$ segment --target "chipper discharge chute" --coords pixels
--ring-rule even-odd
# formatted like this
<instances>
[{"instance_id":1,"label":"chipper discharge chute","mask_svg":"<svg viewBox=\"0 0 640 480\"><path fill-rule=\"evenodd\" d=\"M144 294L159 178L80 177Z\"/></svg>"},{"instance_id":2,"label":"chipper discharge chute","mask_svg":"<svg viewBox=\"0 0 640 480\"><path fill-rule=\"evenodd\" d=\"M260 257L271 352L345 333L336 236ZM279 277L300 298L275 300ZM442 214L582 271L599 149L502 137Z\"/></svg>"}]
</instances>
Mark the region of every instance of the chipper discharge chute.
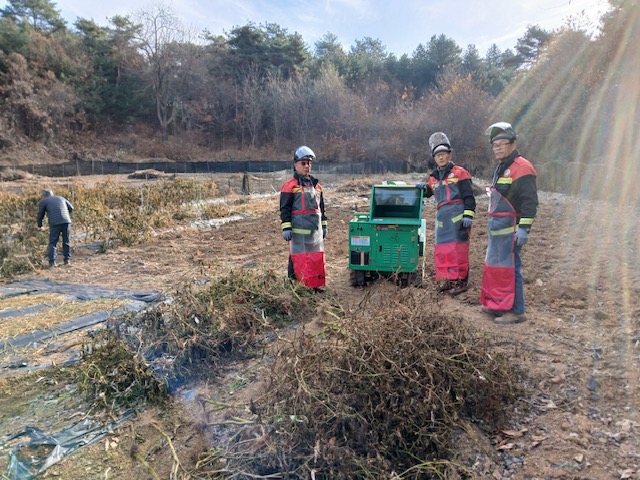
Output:
<instances>
[{"instance_id":1,"label":"chipper discharge chute","mask_svg":"<svg viewBox=\"0 0 640 480\"><path fill-rule=\"evenodd\" d=\"M423 254L425 222L422 218L423 190L400 182L385 182L383 185L372 185L369 213L354 213L349 225L349 266L352 286L364 286L380 276L394 279L401 287L411 284L421 287L424 273L423 264Z\"/></svg>"}]
</instances>

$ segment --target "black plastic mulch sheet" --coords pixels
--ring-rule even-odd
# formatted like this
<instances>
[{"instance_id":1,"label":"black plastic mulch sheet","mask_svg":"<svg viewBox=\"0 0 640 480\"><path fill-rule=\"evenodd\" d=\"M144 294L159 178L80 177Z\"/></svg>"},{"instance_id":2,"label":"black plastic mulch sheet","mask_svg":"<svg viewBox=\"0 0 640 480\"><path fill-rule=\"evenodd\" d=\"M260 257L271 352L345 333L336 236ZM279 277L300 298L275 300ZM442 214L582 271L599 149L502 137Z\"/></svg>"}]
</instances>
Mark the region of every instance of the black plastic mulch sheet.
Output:
<instances>
[{"instance_id":1,"label":"black plastic mulch sheet","mask_svg":"<svg viewBox=\"0 0 640 480\"><path fill-rule=\"evenodd\" d=\"M81 447L94 444L108 434L121 423L131 416L131 412L127 412L116 421L106 425L87 419L65 428L54 434L50 434L34 426L26 426L18 432L0 438L0 444L7 446L14 444L9 453L9 463L5 478L12 480L30 480ZM40 342L60 335L91 326L128 312L142 310L147 304L163 299L160 292L140 292L102 287L62 283L44 279L27 279L0 286L0 299L21 295L53 293L66 295L72 301L85 301L105 298L128 299L129 303L114 311L99 311L58 324L50 330L33 332L0 342L0 351L12 348L35 346ZM13 318L19 321L20 316L40 310L49 306L43 303L31 306L13 309L7 309L0 312L0 319ZM22 361L20 367L28 365Z\"/></svg>"},{"instance_id":2,"label":"black plastic mulch sheet","mask_svg":"<svg viewBox=\"0 0 640 480\"><path fill-rule=\"evenodd\" d=\"M9 480L31 480L51 466L81 447L91 445L102 439L119 425L132 416L130 411L117 421L107 425L96 423L89 419L82 421L62 430L55 434L49 434L35 427L27 427L22 431L2 440L4 444L13 440L27 438L13 447L9 454L9 464L6 475Z\"/></svg>"},{"instance_id":3,"label":"black plastic mulch sheet","mask_svg":"<svg viewBox=\"0 0 640 480\"><path fill-rule=\"evenodd\" d=\"M159 299L161 294L155 291L149 292L137 292L129 290L114 289L106 287L82 285L62 282L56 282L45 279L24 279L4 286L0 286L0 298L26 294L34 294L53 293L66 294L79 300L90 300L102 298L125 298L142 301L147 303L155 301Z\"/></svg>"},{"instance_id":4,"label":"black plastic mulch sheet","mask_svg":"<svg viewBox=\"0 0 640 480\"><path fill-rule=\"evenodd\" d=\"M102 287L55 282L44 279L26 279L4 286L0 286L0 298L6 298L19 295L54 293L67 295L71 300L85 301L103 298L130 299L129 303L114 311L99 311L58 324L50 330L35 331L6 340L0 342L0 351L4 350L9 347L20 348L52 338L56 336L91 326L105 321L109 318L122 315L128 312L141 310L149 303L159 300L162 294L156 291L148 292L140 292ZM17 317L40 310L48 306L39 304L34 306L5 310L0 313L0 318Z\"/></svg>"}]
</instances>

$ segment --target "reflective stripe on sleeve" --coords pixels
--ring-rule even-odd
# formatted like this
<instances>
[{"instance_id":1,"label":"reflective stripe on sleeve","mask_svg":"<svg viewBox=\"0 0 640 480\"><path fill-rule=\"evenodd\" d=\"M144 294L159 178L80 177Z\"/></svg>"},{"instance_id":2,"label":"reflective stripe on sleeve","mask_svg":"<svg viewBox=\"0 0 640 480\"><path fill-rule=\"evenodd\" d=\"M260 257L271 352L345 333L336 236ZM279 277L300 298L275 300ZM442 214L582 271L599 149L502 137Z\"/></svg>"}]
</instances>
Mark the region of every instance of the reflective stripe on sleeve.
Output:
<instances>
[{"instance_id":1,"label":"reflective stripe on sleeve","mask_svg":"<svg viewBox=\"0 0 640 480\"><path fill-rule=\"evenodd\" d=\"M490 235L494 236L512 234L515 232L514 227L508 227L503 229L495 230L491 230L489 231Z\"/></svg>"},{"instance_id":2,"label":"reflective stripe on sleeve","mask_svg":"<svg viewBox=\"0 0 640 480\"><path fill-rule=\"evenodd\" d=\"M513 180L511 177L501 177L497 180L496 184L508 184L508 185L512 184Z\"/></svg>"}]
</instances>

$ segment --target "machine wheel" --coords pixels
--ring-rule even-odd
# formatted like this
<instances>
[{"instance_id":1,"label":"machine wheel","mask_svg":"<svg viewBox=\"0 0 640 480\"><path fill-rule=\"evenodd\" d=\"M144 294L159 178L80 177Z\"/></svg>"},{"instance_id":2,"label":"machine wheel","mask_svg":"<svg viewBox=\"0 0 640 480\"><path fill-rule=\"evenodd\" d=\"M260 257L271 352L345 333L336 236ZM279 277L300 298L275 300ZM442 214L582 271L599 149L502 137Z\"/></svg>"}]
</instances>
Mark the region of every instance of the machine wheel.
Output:
<instances>
[{"instance_id":1,"label":"machine wheel","mask_svg":"<svg viewBox=\"0 0 640 480\"><path fill-rule=\"evenodd\" d=\"M422 288L424 284L424 271L421 266L415 272L411 274L411 283L414 287L418 288Z\"/></svg>"},{"instance_id":2,"label":"machine wheel","mask_svg":"<svg viewBox=\"0 0 640 480\"><path fill-rule=\"evenodd\" d=\"M352 288L353 287L364 287L366 284L365 275L365 271L361 270L352 270L350 274L350 279Z\"/></svg>"},{"instance_id":3,"label":"machine wheel","mask_svg":"<svg viewBox=\"0 0 640 480\"><path fill-rule=\"evenodd\" d=\"M417 288L422 288L425 284L425 260L423 255L421 262L416 270L412 275L412 285Z\"/></svg>"},{"instance_id":4,"label":"machine wheel","mask_svg":"<svg viewBox=\"0 0 640 480\"><path fill-rule=\"evenodd\" d=\"M401 287L399 288L404 288L408 286L409 282L410 274L403 272L394 272L389 278L395 285Z\"/></svg>"}]
</instances>

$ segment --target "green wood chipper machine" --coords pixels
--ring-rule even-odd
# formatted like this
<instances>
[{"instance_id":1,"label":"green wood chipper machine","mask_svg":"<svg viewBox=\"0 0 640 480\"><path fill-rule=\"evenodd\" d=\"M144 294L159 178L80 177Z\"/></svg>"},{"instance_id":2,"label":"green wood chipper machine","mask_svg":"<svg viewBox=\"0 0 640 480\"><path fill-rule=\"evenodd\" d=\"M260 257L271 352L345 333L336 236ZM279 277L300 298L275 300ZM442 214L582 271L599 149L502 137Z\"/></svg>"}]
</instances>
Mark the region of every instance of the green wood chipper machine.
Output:
<instances>
[{"instance_id":1,"label":"green wood chipper machine","mask_svg":"<svg viewBox=\"0 0 640 480\"><path fill-rule=\"evenodd\" d=\"M403 182L383 182L383 184L372 186L369 213L355 212L349 224L349 265L352 286L360 287L365 286L380 276L392 279L399 285L405 287L409 285L422 286L424 272L423 263L424 236L426 223L422 218L423 190L408 185Z\"/></svg>"}]
</instances>

